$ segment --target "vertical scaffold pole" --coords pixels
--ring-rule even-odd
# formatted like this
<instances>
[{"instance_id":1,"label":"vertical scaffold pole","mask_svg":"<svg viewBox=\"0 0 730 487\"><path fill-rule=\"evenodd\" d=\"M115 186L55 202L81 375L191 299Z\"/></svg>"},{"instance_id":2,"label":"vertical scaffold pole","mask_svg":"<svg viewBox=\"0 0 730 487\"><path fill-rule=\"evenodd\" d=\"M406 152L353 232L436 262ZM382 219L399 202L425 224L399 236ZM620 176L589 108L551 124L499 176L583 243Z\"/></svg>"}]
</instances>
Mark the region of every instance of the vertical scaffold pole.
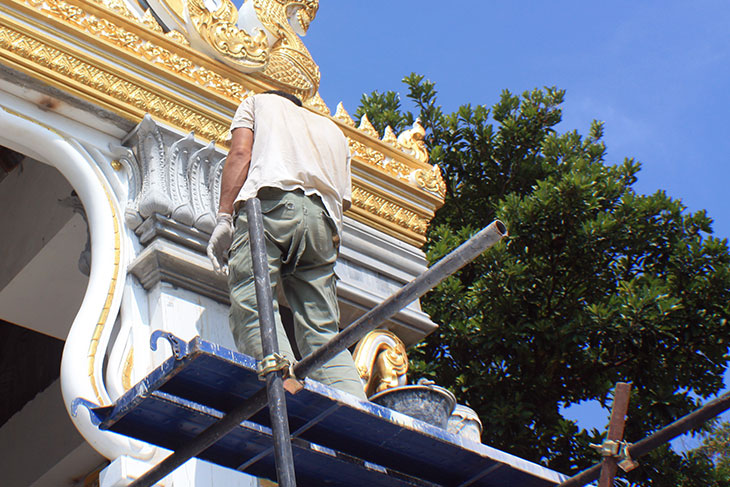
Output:
<instances>
[{"instance_id":1,"label":"vertical scaffold pole","mask_svg":"<svg viewBox=\"0 0 730 487\"><path fill-rule=\"evenodd\" d=\"M615 387L614 396L609 427L607 434L607 440L614 442L619 442L623 440L626 417L630 396L631 384L623 382L618 382ZM612 456L606 456L603 461L599 481L599 487L612 487L617 470L618 464L616 458Z\"/></svg>"},{"instance_id":2,"label":"vertical scaffold pole","mask_svg":"<svg viewBox=\"0 0 730 487\"><path fill-rule=\"evenodd\" d=\"M264 359L273 357L279 353L273 306L273 300L261 209L260 200L256 198L251 198L246 201L245 206L249 228L250 244L252 259L263 353ZM296 482L287 411L285 394L281 372L276 370L271 370L265 373L269 410L272 428L278 485L282 487L296 487Z\"/></svg>"}]
</instances>

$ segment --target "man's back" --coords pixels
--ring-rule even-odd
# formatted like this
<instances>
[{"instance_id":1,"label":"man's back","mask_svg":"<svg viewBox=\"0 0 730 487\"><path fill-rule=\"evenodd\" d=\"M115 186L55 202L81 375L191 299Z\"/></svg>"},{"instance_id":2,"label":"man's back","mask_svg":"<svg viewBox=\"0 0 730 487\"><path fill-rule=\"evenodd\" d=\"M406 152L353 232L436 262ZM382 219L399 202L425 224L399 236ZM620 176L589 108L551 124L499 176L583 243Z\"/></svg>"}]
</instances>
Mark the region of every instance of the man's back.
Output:
<instances>
[{"instance_id":1,"label":"man's back","mask_svg":"<svg viewBox=\"0 0 730 487\"><path fill-rule=\"evenodd\" d=\"M274 94L260 94L246 99L237 110L231 128L245 127L254 130L254 139L250 169L245 183L236 200L245 200L256 195L261 187L272 187L284 190L302 189L307 194L318 194L322 199L328 212L341 229L342 200L350 201L350 168L347 141L338 127L331 120L296 105L287 99Z\"/></svg>"}]
</instances>

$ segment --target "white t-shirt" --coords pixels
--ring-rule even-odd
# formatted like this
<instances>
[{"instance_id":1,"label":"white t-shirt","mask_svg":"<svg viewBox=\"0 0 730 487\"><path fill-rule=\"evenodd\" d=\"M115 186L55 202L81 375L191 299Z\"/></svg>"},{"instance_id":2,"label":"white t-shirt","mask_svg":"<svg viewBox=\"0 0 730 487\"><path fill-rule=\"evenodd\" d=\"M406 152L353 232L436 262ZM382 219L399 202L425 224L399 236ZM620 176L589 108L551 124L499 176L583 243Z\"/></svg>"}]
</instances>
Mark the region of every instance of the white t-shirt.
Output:
<instances>
[{"instance_id":1,"label":"white t-shirt","mask_svg":"<svg viewBox=\"0 0 730 487\"><path fill-rule=\"evenodd\" d=\"M327 118L316 114L305 108L299 107L289 100L276 94L257 94L246 99L239 105L231 125L231 131L240 127L252 129L254 133L252 157L247 179L237 197L235 202L244 201L255 196L260 188L272 187L284 190L302 189L307 195L316 194L320 196L329 215L334 219L341 235L342 229L343 202L351 203L351 166L347 140L336 124Z\"/></svg>"}]
</instances>

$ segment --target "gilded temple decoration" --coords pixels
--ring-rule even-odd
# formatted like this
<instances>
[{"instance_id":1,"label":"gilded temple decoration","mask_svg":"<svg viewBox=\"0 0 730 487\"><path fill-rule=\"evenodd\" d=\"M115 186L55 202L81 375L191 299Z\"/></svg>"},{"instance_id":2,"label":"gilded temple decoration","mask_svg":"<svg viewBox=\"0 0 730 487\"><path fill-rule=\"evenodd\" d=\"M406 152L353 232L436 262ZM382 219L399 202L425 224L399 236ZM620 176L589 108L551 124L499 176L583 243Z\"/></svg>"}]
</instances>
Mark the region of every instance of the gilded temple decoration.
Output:
<instances>
[{"instance_id":1,"label":"gilded temple decoration","mask_svg":"<svg viewBox=\"0 0 730 487\"><path fill-rule=\"evenodd\" d=\"M192 34L175 30L176 24L166 21L159 4L164 4L170 17L171 6L184 13L191 4L200 7L202 0L147 0L153 12L120 0L8 0L16 10L0 4L0 58L5 65L19 70L85 101L95 104L127 120L139 122L146 113L183 133L192 132L206 142L214 141L220 150L225 150L230 118L240 101L254 93L282 86L262 69L241 76L242 69L222 64L201 53L185 39ZM330 117L340 125L348 140L356 176L353 191L353 217L414 245L423 244L428 223L441 201L445 190L439 169L426 163L428 155L423 142L424 129L418 124L398 136L388 127L381 138L367 118L356 124L340 103L333 116L317 92L303 101L308 108ZM265 31L269 58L279 45L282 56L301 43L296 35L303 33L316 12L317 2L274 0L247 0L239 15L237 26L253 35ZM49 36L42 29L30 27L34 23L50 23L63 31L65 37ZM287 28L286 42L275 38L266 26L278 25L281 36ZM15 12L21 12L31 23L13 20ZM257 9L271 9L261 20ZM226 10L231 25L236 10ZM293 63L296 55L286 58ZM298 92L290 86L285 90Z\"/></svg>"},{"instance_id":2,"label":"gilded temple decoration","mask_svg":"<svg viewBox=\"0 0 730 487\"><path fill-rule=\"evenodd\" d=\"M276 39L272 45L269 61L264 71L265 75L280 88L297 94L308 100L318 92L320 77L319 68L298 36L306 34L310 24L314 18L319 6L318 0L248 0L253 2L257 17L264 26ZM231 0L222 0L226 2Z\"/></svg>"},{"instance_id":3,"label":"gilded temple decoration","mask_svg":"<svg viewBox=\"0 0 730 487\"><path fill-rule=\"evenodd\" d=\"M414 212L375 193L361 187L354 185L352 192L352 202L354 207L362 209L371 214L399 226L410 230L418 235L425 235L428 225L428 219Z\"/></svg>"},{"instance_id":4,"label":"gilded temple decoration","mask_svg":"<svg viewBox=\"0 0 730 487\"><path fill-rule=\"evenodd\" d=\"M360 125L358 126L358 130L378 140L379 136L377 130L373 126L369 120L366 113L361 117Z\"/></svg>"},{"instance_id":5,"label":"gilded temple decoration","mask_svg":"<svg viewBox=\"0 0 730 487\"><path fill-rule=\"evenodd\" d=\"M419 119L416 119L411 129L405 131L398 136L397 141L399 146L416 159L425 163L429 161L429 155L424 141L425 135L425 129L421 124Z\"/></svg>"},{"instance_id":6,"label":"gilded temple decoration","mask_svg":"<svg viewBox=\"0 0 730 487\"><path fill-rule=\"evenodd\" d=\"M378 329L369 333L358 343L353 356L359 375L365 383L365 393L368 397L387 389L405 385L407 381L408 359L403 342L391 331Z\"/></svg>"},{"instance_id":7,"label":"gilded temple decoration","mask_svg":"<svg viewBox=\"0 0 730 487\"><path fill-rule=\"evenodd\" d=\"M329 116L331 112L321 97L318 92L315 96L304 102L304 105L322 114Z\"/></svg>"},{"instance_id":8,"label":"gilded temple decoration","mask_svg":"<svg viewBox=\"0 0 730 487\"><path fill-rule=\"evenodd\" d=\"M397 138L393 130L390 125L388 125L385 130L382 140L385 143L391 146L396 147L397 147Z\"/></svg>"},{"instance_id":9,"label":"gilded temple decoration","mask_svg":"<svg viewBox=\"0 0 730 487\"><path fill-rule=\"evenodd\" d=\"M355 127L356 125L352 118L344 107L341 101L337 106L334 118L339 121L346 125L351 127Z\"/></svg>"},{"instance_id":10,"label":"gilded temple decoration","mask_svg":"<svg viewBox=\"0 0 730 487\"><path fill-rule=\"evenodd\" d=\"M181 53L144 38L131 30L117 24L110 19L99 16L78 7L64 0L25 0L25 3L39 9L42 13L74 26L91 35L100 37L129 53L139 57L150 64L159 66L192 83L200 85L217 94L238 102L253 93L240 83L234 81L186 57ZM164 36L179 44L180 34L175 31L170 31ZM100 4L105 5L105 0L94 0ZM132 16L124 6L127 16Z\"/></svg>"},{"instance_id":11,"label":"gilded temple decoration","mask_svg":"<svg viewBox=\"0 0 730 487\"><path fill-rule=\"evenodd\" d=\"M215 12L208 9L206 0L149 0L149 4L170 30L186 31L192 46L214 58L242 71L261 75L270 83L278 88L296 94L306 101L317 95L320 79L319 68L298 36L305 35L319 7L318 0L246 0L240 10L229 0L221 0Z\"/></svg>"},{"instance_id":12,"label":"gilded temple decoration","mask_svg":"<svg viewBox=\"0 0 730 487\"><path fill-rule=\"evenodd\" d=\"M246 71L252 71L264 69L269 61L269 43L265 32L260 29L251 34L237 27L239 13L235 6L228 0L223 0L217 10L213 12L208 9L203 0L186 0L191 33L195 32L203 42L193 42L194 46L206 51L214 57L219 57L225 62Z\"/></svg>"},{"instance_id":13,"label":"gilded temple decoration","mask_svg":"<svg viewBox=\"0 0 730 487\"><path fill-rule=\"evenodd\" d=\"M430 170L422 169L417 170L412 173L412 182L418 186L428 191L438 194L443 198L446 194L446 186L442 176L441 170L438 165L433 165Z\"/></svg>"},{"instance_id":14,"label":"gilded temple decoration","mask_svg":"<svg viewBox=\"0 0 730 487\"><path fill-rule=\"evenodd\" d=\"M126 4L124 0L91 0L96 3L102 5L115 12L123 16L131 19L135 18L134 14L130 11ZM37 0L34 2L40 4L40 1Z\"/></svg>"}]
</instances>

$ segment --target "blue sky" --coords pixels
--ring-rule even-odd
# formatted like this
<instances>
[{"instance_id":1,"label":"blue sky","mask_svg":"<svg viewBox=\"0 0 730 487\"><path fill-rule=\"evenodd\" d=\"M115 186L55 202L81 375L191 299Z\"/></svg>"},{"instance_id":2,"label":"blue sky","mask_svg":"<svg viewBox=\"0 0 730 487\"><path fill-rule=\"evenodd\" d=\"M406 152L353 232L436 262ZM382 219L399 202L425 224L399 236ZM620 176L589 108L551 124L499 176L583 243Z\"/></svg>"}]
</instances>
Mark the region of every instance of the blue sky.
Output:
<instances>
[{"instance_id":1,"label":"blue sky","mask_svg":"<svg viewBox=\"0 0 730 487\"><path fill-rule=\"evenodd\" d=\"M716 237L730 238L730 205L727 200L730 166L730 4L726 0L585 2L581 1L442 1L321 0L319 12L304 40L322 71L320 93L332 111L340 100L352 115L363 93L393 89L405 95L402 77L414 71L435 82L443 108L451 112L464 103L493 105L504 88L516 93L542 86L555 86L567 90L561 132L575 129L586 135L592 119L604 120L609 163L633 157L643 164L635 189L644 194L664 189L670 196L681 199L689 211L708 210ZM567 413L583 426L604 428L609 413L592 402L573 407ZM686 439L684 447L697 443Z\"/></svg>"},{"instance_id":2,"label":"blue sky","mask_svg":"<svg viewBox=\"0 0 730 487\"><path fill-rule=\"evenodd\" d=\"M714 220L715 235L730 238L730 204L726 204L726 186L730 181L730 122L730 4L724 0L628 2L542 1L500 2L495 1L321 0L319 11L304 40L322 71L321 94L332 110L340 100L352 115L363 93L391 89L406 93L400 79L414 70L435 82L443 109L450 111L465 103L493 105L503 88L518 93L538 87L554 85L567 91L561 130L577 130L585 135L592 119L604 120L609 162L619 162L631 156L643 163L636 189L646 194L663 188L670 196L681 199L691 212L705 208Z\"/></svg>"},{"instance_id":3,"label":"blue sky","mask_svg":"<svg viewBox=\"0 0 730 487\"><path fill-rule=\"evenodd\" d=\"M516 93L542 86L555 86L567 90L561 131L577 130L586 135L592 119L604 120L609 163L633 157L643 164L635 190L645 194L664 189L670 196L681 199L691 212L707 208L716 236L730 238L730 204L726 203L730 178L730 6L727 0L590 2L574 0L473 1L395 0L321 0L319 11L304 41L322 72L320 93L332 111L340 100L352 115L363 93L393 89L405 95L402 77L414 71L435 82L443 109L451 112L464 103L493 105L504 88ZM605 427L608 412L593 404L583 404L568 411L584 426Z\"/></svg>"}]
</instances>

